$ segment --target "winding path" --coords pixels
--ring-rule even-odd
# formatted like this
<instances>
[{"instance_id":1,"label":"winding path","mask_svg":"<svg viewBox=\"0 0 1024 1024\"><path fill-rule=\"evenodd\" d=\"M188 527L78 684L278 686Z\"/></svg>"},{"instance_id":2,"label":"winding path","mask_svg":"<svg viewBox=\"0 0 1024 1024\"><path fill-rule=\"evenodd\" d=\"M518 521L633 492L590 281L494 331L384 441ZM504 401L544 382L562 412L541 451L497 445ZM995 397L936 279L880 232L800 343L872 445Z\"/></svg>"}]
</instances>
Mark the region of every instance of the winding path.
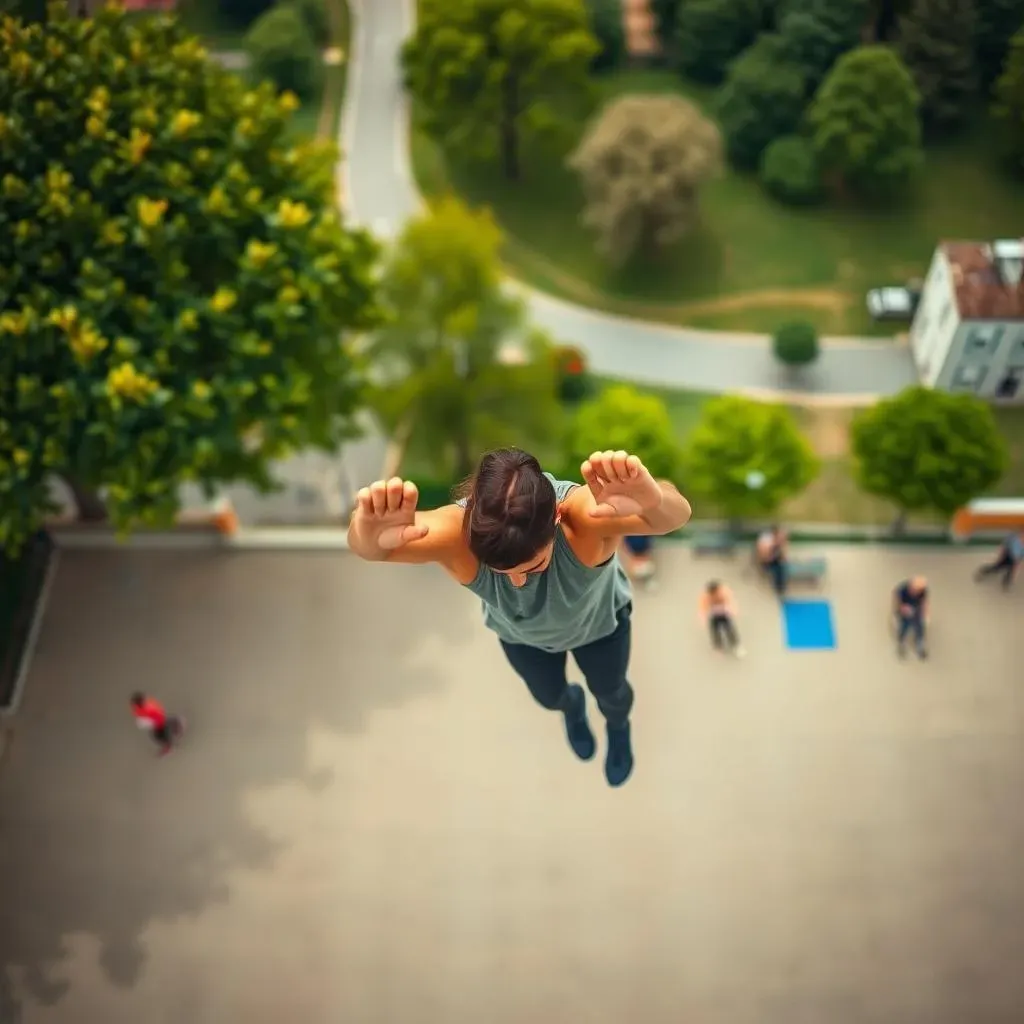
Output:
<instances>
[{"instance_id":1,"label":"winding path","mask_svg":"<svg viewBox=\"0 0 1024 1024\"><path fill-rule=\"evenodd\" d=\"M580 307L515 284L525 292L532 319L561 341L577 345L588 354L594 372L642 383L714 392L793 393L795 397L836 402L859 401L894 393L918 379L907 347L848 339L828 340L817 363L800 377L800 385L794 388L776 362L764 337L693 330L622 318ZM384 237L393 237L406 219L420 208L421 200L412 177L408 154L408 111L399 73L398 52L414 23L414 0L350 0L354 23L343 131L344 164L342 185L352 219Z\"/></svg>"}]
</instances>

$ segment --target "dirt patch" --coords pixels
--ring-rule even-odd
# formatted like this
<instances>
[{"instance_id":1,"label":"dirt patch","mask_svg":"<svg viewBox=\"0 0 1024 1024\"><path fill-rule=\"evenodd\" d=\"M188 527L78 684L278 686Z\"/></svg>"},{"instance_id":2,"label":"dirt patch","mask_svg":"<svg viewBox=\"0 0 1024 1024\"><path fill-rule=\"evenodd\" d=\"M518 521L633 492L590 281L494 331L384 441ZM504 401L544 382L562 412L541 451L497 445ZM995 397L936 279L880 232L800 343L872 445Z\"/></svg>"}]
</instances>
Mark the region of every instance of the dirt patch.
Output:
<instances>
[{"instance_id":1,"label":"dirt patch","mask_svg":"<svg viewBox=\"0 0 1024 1024\"><path fill-rule=\"evenodd\" d=\"M807 435L819 457L825 460L834 460L844 458L848 455L850 445L849 432L853 414L853 410L841 407L833 408L805 408L801 410L801 417Z\"/></svg>"},{"instance_id":2,"label":"dirt patch","mask_svg":"<svg viewBox=\"0 0 1024 1024\"><path fill-rule=\"evenodd\" d=\"M672 307L686 313L702 315L755 308L784 308L796 306L823 310L834 313L843 313L850 305L850 295L837 290L820 288L816 289L777 289L753 291L682 304Z\"/></svg>"}]
</instances>

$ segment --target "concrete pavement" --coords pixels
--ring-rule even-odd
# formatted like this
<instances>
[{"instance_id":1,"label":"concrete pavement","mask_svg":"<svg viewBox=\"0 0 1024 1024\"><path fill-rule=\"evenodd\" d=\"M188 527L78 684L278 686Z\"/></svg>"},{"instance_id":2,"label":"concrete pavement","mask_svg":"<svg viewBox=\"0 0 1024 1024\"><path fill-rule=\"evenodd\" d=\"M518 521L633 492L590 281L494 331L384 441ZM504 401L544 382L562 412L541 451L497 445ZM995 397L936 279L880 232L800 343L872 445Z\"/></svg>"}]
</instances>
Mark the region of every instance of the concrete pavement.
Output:
<instances>
[{"instance_id":1,"label":"concrete pavement","mask_svg":"<svg viewBox=\"0 0 1024 1024\"><path fill-rule=\"evenodd\" d=\"M795 385L780 372L765 339L657 325L605 315L529 290L528 299L533 320L563 342L575 344L587 352L595 372L643 383L716 392L773 390L856 397L893 394L918 379L909 350L881 342L834 341L824 346L819 362ZM414 0L351 0L355 26L346 103L344 138L347 157L348 207L355 219L386 237L394 235L407 217L419 208L420 202L408 164L408 110L401 83L398 59L399 48L414 26Z\"/></svg>"},{"instance_id":2,"label":"concrete pavement","mask_svg":"<svg viewBox=\"0 0 1024 1024\"><path fill-rule=\"evenodd\" d=\"M1024 595L969 584L976 552L827 548L840 649L832 654L785 652L773 599L728 562L697 562L676 546L662 550L662 590L637 596L634 623L636 774L621 791L608 790L598 763L578 764L567 750L558 719L534 706L480 622L477 601L434 569L369 565L346 555L105 552L63 552L15 735L0 773L0 1021L21 1024L199 1024L351 1021L355 1024L521 1024L525 1021L668 1024L1014 1024L1024 1018L1024 708L1012 644ZM913 570L927 573L934 587L933 661L899 663L890 648L884 614L890 584ZM712 654L693 613L698 588L712 572L735 587L749 658L741 663ZM187 747L161 762L132 725L125 699L141 684L190 717Z\"/></svg>"}]
</instances>

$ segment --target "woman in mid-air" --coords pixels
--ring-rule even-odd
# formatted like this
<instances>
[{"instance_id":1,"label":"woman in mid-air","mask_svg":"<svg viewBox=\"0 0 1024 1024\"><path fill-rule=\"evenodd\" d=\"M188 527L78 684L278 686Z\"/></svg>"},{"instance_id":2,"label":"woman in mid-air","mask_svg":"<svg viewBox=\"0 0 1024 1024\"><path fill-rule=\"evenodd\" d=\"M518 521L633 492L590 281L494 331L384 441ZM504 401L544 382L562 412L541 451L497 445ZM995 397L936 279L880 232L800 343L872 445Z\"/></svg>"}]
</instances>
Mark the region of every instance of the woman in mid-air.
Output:
<instances>
[{"instance_id":1,"label":"woman in mid-air","mask_svg":"<svg viewBox=\"0 0 1024 1024\"><path fill-rule=\"evenodd\" d=\"M511 666L521 676L538 704L563 715L569 744L579 759L590 760L597 750L581 686L566 681L567 653L571 651L607 723L606 778L612 787L624 783L634 767L628 718L634 698L627 676L630 648L631 589L616 553L623 535L663 535L684 526L692 515L689 503L670 482L655 480L638 458L623 451L596 452L580 467L586 487L545 474L535 457L516 448L487 452L453 504L431 510L417 510L418 492L413 483L396 478L361 489L348 531L350 549L365 560L438 564L482 600L485 624L496 633Z\"/></svg>"}]
</instances>

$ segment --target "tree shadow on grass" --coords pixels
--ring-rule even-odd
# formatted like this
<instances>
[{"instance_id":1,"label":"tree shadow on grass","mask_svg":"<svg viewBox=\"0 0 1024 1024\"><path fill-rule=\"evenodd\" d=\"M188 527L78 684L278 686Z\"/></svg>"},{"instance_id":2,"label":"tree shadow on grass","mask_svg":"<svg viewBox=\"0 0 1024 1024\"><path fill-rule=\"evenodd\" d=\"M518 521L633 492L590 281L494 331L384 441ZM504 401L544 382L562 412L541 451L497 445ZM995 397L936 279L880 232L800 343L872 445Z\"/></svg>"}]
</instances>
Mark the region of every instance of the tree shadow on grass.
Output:
<instances>
[{"instance_id":1,"label":"tree shadow on grass","mask_svg":"<svg viewBox=\"0 0 1024 1024\"><path fill-rule=\"evenodd\" d=\"M29 1004L56 1005L72 990L63 968L75 937L94 936L104 973L117 987L134 986L147 958L141 935L151 923L191 915L228 899L228 876L240 869L269 870L288 845L255 825L244 804L254 793L290 782L316 794L335 781L336 768L311 763L310 741L313 731L345 739L365 731L379 712L439 693L447 683L435 651L451 649L451 663L474 626L475 604L441 582L433 570L372 566L343 554L136 552L63 552L22 709L0 776L0 1023L16 1024ZM136 688L153 693L191 720L185 749L160 762L133 729L126 698Z\"/></svg>"}]
</instances>

